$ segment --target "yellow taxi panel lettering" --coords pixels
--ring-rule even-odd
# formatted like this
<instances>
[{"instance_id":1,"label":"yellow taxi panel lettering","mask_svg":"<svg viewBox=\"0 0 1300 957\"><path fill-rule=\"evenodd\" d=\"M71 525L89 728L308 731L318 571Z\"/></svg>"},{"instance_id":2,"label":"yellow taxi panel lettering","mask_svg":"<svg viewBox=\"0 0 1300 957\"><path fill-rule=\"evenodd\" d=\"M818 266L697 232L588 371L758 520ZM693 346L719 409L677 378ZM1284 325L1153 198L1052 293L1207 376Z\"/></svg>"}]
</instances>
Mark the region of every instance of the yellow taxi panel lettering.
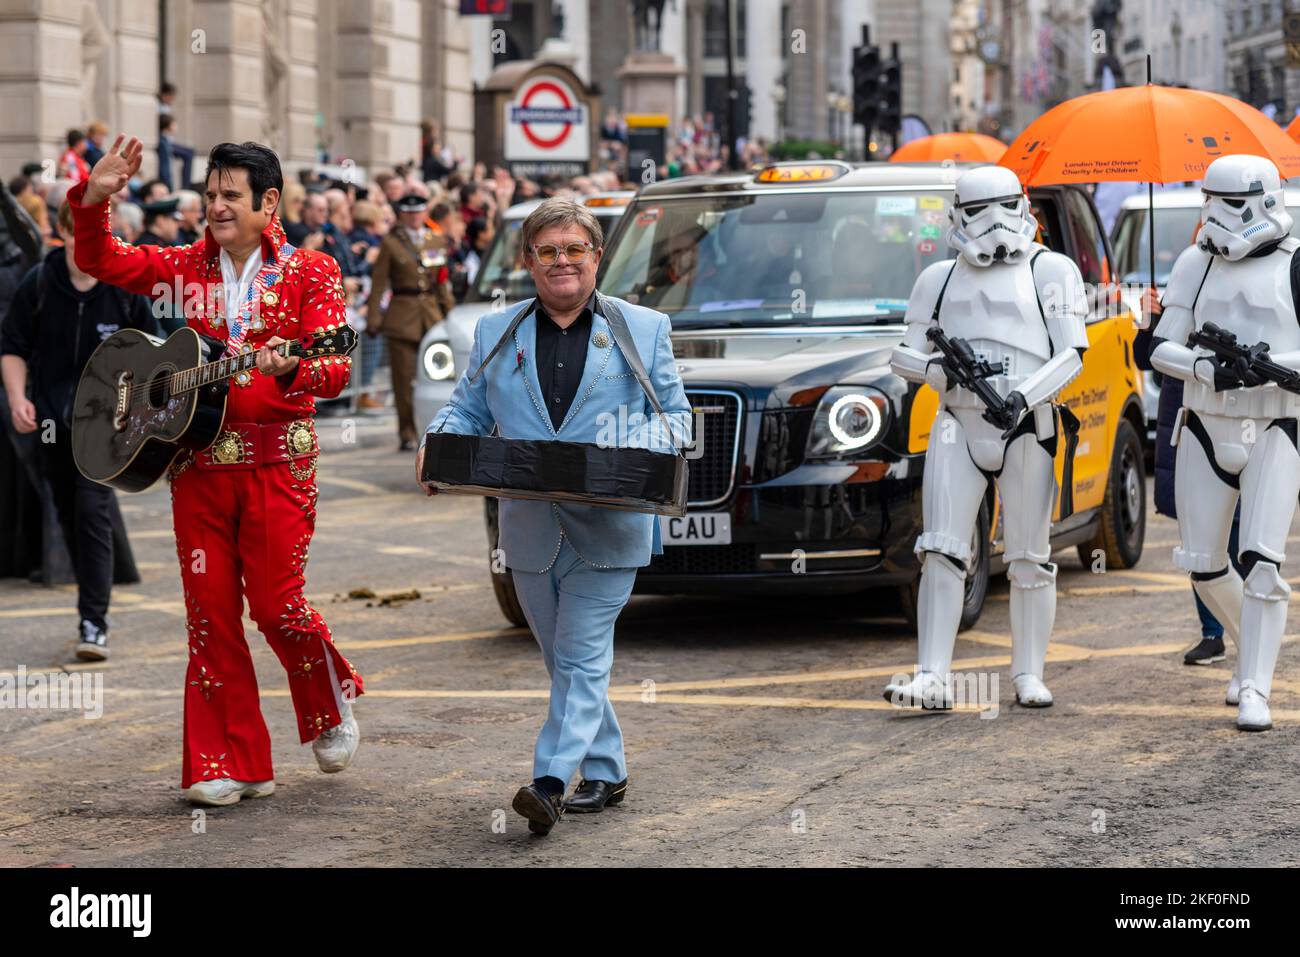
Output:
<instances>
[{"instance_id":1,"label":"yellow taxi panel lettering","mask_svg":"<svg viewBox=\"0 0 1300 957\"><path fill-rule=\"evenodd\" d=\"M776 183L823 182L837 178L847 172L847 167L830 164L798 164L785 166L774 166L763 169L756 177L757 182Z\"/></svg>"}]
</instances>

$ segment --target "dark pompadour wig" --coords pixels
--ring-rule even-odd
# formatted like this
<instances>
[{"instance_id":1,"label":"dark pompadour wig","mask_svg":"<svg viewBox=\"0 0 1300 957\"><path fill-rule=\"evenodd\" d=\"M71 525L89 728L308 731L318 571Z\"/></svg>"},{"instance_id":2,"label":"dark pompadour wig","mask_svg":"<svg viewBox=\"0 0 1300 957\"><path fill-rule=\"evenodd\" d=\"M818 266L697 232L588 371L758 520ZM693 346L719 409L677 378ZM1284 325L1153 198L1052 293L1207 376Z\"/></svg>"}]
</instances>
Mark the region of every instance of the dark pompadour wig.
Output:
<instances>
[{"instance_id":1,"label":"dark pompadour wig","mask_svg":"<svg viewBox=\"0 0 1300 957\"><path fill-rule=\"evenodd\" d=\"M252 193L252 208L260 211L264 193L273 187L283 194L283 178L280 162L274 151L263 145L250 141L239 144L231 143L222 143L215 145L209 154L205 182L216 172L219 178L226 171L236 169L246 169Z\"/></svg>"}]
</instances>

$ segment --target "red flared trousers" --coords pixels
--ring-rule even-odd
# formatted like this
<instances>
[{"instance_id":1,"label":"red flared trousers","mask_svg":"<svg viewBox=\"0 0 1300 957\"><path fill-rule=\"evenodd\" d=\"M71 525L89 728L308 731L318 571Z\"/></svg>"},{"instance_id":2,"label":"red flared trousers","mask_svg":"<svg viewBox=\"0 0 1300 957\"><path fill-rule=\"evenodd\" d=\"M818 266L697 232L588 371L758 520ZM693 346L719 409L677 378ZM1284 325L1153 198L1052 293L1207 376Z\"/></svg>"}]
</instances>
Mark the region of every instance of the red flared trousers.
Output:
<instances>
[{"instance_id":1,"label":"red flared trousers","mask_svg":"<svg viewBox=\"0 0 1300 957\"><path fill-rule=\"evenodd\" d=\"M260 709L257 681L242 622L245 597L251 617L285 667L302 743L340 723L340 703L362 693L362 679L333 644L328 625L303 597L305 567L314 527L317 494L313 459L263 464L253 468L184 468L172 481L174 526L186 602L189 654L184 700L182 788L199 781L226 777L247 782L273 779L270 738Z\"/></svg>"}]
</instances>

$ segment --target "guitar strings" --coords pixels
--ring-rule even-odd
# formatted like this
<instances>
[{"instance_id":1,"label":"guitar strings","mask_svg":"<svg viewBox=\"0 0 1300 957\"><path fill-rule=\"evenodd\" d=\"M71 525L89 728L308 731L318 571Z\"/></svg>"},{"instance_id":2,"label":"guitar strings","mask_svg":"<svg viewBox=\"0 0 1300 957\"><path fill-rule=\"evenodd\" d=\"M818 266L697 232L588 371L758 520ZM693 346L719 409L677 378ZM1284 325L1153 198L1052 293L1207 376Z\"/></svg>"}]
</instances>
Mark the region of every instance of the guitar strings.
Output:
<instances>
[{"instance_id":1,"label":"guitar strings","mask_svg":"<svg viewBox=\"0 0 1300 957\"><path fill-rule=\"evenodd\" d=\"M226 360L223 359L174 373L166 378L168 390L174 390L179 378L186 373L215 366ZM153 389L158 384L158 380L151 380L132 386L128 394L134 396L142 392ZM218 377L218 379L228 377L241 371L248 371L235 368L230 372Z\"/></svg>"},{"instance_id":2,"label":"guitar strings","mask_svg":"<svg viewBox=\"0 0 1300 957\"><path fill-rule=\"evenodd\" d=\"M200 383L186 389L177 390L176 386L178 378L188 372L215 366L226 360L222 359L169 375L166 380L168 392L174 394L178 391L190 391L210 383ZM159 384L158 380L151 380L132 386L128 391L128 396L133 399L142 393L152 390ZM248 371L256 366L250 366L245 369L236 368L212 381L223 379L242 371ZM252 355L255 353L242 353L241 355Z\"/></svg>"},{"instance_id":3,"label":"guitar strings","mask_svg":"<svg viewBox=\"0 0 1300 957\"><path fill-rule=\"evenodd\" d=\"M232 358L236 359L256 354L252 352L248 352L206 363L167 376L166 387L169 394L192 391L206 384L235 375L243 371L248 371L256 366L249 366L244 369L235 369L205 383L199 383L186 389L176 390L176 384L180 377L189 372L218 365ZM300 359L309 357L313 350L303 348L301 342L293 341L284 344L289 347L286 353L282 353L282 357L288 358L296 354ZM151 380L131 386L127 393L129 399L133 399L144 392L151 391L159 384L156 379ZM345 355L351 352L350 348L325 350L327 355Z\"/></svg>"}]
</instances>

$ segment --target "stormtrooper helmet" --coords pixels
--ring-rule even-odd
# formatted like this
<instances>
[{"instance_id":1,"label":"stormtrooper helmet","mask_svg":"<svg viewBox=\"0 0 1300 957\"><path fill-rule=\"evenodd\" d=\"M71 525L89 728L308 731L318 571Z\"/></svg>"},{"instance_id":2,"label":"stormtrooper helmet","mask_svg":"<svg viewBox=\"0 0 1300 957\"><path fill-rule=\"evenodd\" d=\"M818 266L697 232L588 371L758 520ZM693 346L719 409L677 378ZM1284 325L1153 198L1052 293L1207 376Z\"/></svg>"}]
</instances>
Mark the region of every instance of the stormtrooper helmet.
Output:
<instances>
[{"instance_id":1,"label":"stormtrooper helmet","mask_svg":"<svg viewBox=\"0 0 1300 957\"><path fill-rule=\"evenodd\" d=\"M998 262L1014 263L1020 261L1032 246L1038 225L1029 208L1017 176L1011 170L998 166L982 166L967 171L956 181L953 205L949 213L948 242L972 265L983 267Z\"/></svg>"},{"instance_id":2,"label":"stormtrooper helmet","mask_svg":"<svg viewBox=\"0 0 1300 957\"><path fill-rule=\"evenodd\" d=\"M1288 236L1293 221L1285 206L1284 195L1278 170L1271 160L1252 155L1228 155L1215 160L1207 167L1202 185L1203 194L1202 227L1198 237L1198 245L1204 251L1231 261L1239 260L1265 245Z\"/></svg>"}]
</instances>

